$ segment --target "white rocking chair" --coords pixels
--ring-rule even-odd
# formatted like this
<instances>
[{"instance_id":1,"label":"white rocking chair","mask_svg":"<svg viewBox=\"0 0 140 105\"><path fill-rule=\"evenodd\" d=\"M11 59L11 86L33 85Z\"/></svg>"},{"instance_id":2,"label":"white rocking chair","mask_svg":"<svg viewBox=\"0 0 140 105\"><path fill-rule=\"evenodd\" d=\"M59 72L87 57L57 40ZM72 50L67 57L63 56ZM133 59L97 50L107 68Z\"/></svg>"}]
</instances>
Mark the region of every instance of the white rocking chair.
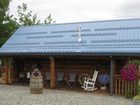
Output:
<instances>
[{"instance_id":1,"label":"white rocking chair","mask_svg":"<svg viewBox=\"0 0 140 105\"><path fill-rule=\"evenodd\" d=\"M84 83L82 87L83 88L85 89L83 90L92 91L97 89L96 87L95 89L95 84L97 77L98 73L99 72L95 70L94 73L93 77L91 78L85 78Z\"/></svg>"}]
</instances>

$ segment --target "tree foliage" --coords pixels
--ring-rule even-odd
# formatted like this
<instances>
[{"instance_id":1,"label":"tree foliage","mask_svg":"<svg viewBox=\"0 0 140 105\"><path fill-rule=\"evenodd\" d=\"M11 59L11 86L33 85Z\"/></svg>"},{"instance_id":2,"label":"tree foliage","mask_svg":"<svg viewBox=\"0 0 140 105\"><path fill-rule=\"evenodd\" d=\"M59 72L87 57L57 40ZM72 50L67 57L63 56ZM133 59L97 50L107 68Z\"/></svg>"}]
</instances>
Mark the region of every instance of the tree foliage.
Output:
<instances>
[{"instance_id":1,"label":"tree foliage","mask_svg":"<svg viewBox=\"0 0 140 105\"><path fill-rule=\"evenodd\" d=\"M25 25L26 26L31 25L46 24L53 24L55 21L54 22L50 14L49 15L42 23L40 19L37 19L37 14L33 14L33 12L28 10L27 4L23 3L22 6L18 6L18 11L17 9L18 15L18 19L17 19L19 23L19 25Z\"/></svg>"},{"instance_id":2,"label":"tree foliage","mask_svg":"<svg viewBox=\"0 0 140 105\"><path fill-rule=\"evenodd\" d=\"M0 0L0 24L2 24L5 19L7 10L8 10L9 2L11 1L7 0Z\"/></svg>"},{"instance_id":3,"label":"tree foliage","mask_svg":"<svg viewBox=\"0 0 140 105\"><path fill-rule=\"evenodd\" d=\"M12 19L13 17L13 15L9 16L8 12L8 8L10 1L11 0L0 0L0 46L4 44L3 43L7 40L17 27L17 25L16 21Z\"/></svg>"},{"instance_id":4,"label":"tree foliage","mask_svg":"<svg viewBox=\"0 0 140 105\"><path fill-rule=\"evenodd\" d=\"M40 20L37 20L37 15L36 14L32 14L32 11L28 11L27 8L27 4L23 3L22 6L18 6L18 11L17 9L18 15L18 21L20 25L25 25L26 26L31 25L40 24Z\"/></svg>"},{"instance_id":5,"label":"tree foliage","mask_svg":"<svg viewBox=\"0 0 140 105\"><path fill-rule=\"evenodd\" d=\"M18 27L23 26L35 25L42 24L52 24L56 22L54 21L53 20L51 16L51 14L49 14L49 16L45 19L44 20L42 23L41 20L37 18L37 14L34 14L32 11L28 10L27 4L25 3L24 3L20 6L18 6L17 13L18 13L18 17L14 17L13 15L9 15L8 13L9 7L8 9L9 5L9 4L11 0L0 0L0 46L2 46L7 40L15 31Z\"/></svg>"}]
</instances>

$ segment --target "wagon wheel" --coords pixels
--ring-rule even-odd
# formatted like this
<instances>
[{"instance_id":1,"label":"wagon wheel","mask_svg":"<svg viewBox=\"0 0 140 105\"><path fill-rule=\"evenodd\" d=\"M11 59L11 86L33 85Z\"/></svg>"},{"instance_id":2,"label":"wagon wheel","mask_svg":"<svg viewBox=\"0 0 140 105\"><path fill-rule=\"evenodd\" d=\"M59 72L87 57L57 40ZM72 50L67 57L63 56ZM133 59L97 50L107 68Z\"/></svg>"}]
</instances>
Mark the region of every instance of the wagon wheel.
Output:
<instances>
[{"instance_id":1,"label":"wagon wheel","mask_svg":"<svg viewBox=\"0 0 140 105\"><path fill-rule=\"evenodd\" d=\"M88 77L90 76L86 73L82 73L81 75L80 73L79 80L80 84L83 85L85 77L89 78Z\"/></svg>"}]
</instances>

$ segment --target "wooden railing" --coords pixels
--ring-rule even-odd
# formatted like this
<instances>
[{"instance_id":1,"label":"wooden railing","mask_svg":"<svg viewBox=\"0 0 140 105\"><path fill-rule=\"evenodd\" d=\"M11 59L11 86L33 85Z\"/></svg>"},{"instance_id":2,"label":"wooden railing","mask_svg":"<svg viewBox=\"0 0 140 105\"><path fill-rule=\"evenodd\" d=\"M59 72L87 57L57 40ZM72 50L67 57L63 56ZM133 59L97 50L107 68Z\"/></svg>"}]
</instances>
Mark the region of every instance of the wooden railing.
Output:
<instances>
[{"instance_id":1,"label":"wooden railing","mask_svg":"<svg viewBox=\"0 0 140 105\"><path fill-rule=\"evenodd\" d=\"M125 95L129 94L131 96L135 96L137 91L136 92L137 88L136 90L137 86L137 80L133 81L130 81L122 80L120 75L114 75L114 90L115 94L120 95Z\"/></svg>"}]
</instances>

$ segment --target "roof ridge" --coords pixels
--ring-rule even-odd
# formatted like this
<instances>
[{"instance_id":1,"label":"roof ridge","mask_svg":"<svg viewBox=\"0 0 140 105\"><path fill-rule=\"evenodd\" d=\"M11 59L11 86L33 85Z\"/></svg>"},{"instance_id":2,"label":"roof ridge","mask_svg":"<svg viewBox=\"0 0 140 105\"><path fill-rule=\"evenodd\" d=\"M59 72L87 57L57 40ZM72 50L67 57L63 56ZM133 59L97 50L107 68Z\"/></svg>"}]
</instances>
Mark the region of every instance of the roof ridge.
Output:
<instances>
[{"instance_id":1,"label":"roof ridge","mask_svg":"<svg viewBox=\"0 0 140 105\"><path fill-rule=\"evenodd\" d=\"M52 24L44 24L36 25L24 26L20 26L21 28L24 27L22 28L29 27L33 27L44 26L48 26L61 25L74 24L78 24L87 23L91 23L104 22L108 22L113 21L111 22L116 21L123 21L136 20L140 20L140 18L130 18L126 19L116 19L102 20L90 21L76 22L60 23Z\"/></svg>"}]
</instances>

